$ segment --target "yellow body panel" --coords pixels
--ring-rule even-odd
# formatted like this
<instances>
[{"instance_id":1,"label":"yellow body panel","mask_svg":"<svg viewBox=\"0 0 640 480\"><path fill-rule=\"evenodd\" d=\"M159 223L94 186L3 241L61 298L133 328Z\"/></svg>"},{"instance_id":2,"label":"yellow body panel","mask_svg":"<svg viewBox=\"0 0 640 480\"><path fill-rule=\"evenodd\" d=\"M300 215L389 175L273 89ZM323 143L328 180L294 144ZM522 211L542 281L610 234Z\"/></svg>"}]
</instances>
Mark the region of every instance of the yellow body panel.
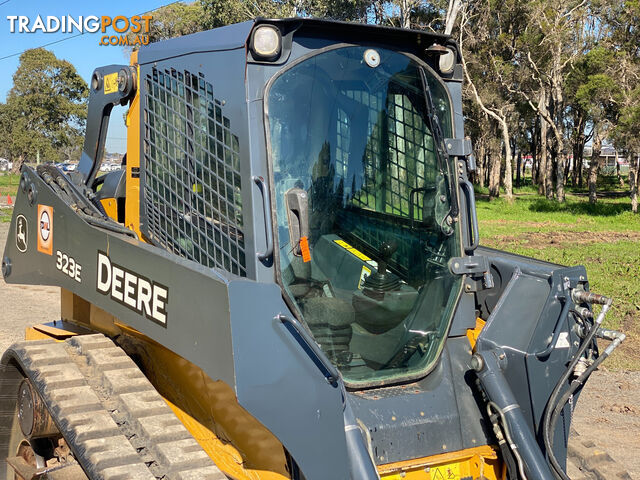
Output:
<instances>
[{"instance_id":1,"label":"yellow body panel","mask_svg":"<svg viewBox=\"0 0 640 480\"><path fill-rule=\"evenodd\" d=\"M105 199L102 199L101 202L106 214L112 219L116 221L118 220L118 212L117 201L113 198L109 198Z\"/></svg>"},{"instance_id":2,"label":"yellow body panel","mask_svg":"<svg viewBox=\"0 0 640 480\"><path fill-rule=\"evenodd\" d=\"M142 235L139 229L140 221L140 180L139 176L140 158L140 104L139 93L137 93L130 104L126 119L127 135L126 189L125 226L130 229L135 231L142 240ZM137 67L137 92L139 92L140 82L140 71L137 65L137 51L134 51L131 56L131 65Z\"/></svg>"},{"instance_id":3,"label":"yellow body panel","mask_svg":"<svg viewBox=\"0 0 640 480\"><path fill-rule=\"evenodd\" d=\"M467 337L469 340L472 350L475 350L475 346L478 337L483 329L486 322L478 317L476 320L476 325L474 329L467 329Z\"/></svg>"},{"instance_id":4,"label":"yellow body panel","mask_svg":"<svg viewBox=\"0 0 640 480\"><path fill-rule=\"evenodd\" d=\"M27 327L25 330L25 340L30 341L35 340L46 339L55 338L48 333L43 332L33 327Z\"/></svg>"},{"instance_id":5,"label":"yellow body panel","mask_svg":"<svg viewBox=\"0 0 640 480\"><path fill-rule=\"evenodd\" d=\"M459 480L467 478L475 479L480 478L488 480L500 480L505 478L505 469L495 450L489 446L482 446L469 449L401 462L378 466L378 470L382 480Z\"/></svg>"}]
</instances>

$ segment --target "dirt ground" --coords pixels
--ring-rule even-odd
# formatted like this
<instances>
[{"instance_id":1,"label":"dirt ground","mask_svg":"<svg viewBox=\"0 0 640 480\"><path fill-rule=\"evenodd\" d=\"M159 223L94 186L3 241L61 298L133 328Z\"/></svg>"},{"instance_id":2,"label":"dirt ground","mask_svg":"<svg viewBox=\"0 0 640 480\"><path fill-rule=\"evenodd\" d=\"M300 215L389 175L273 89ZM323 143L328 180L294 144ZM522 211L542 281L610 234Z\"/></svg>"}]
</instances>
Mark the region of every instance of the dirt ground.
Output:
<instances>
[{"instance_id":1,"label":"dirt ground","mask_svg":"<svg viewBox=\"0 0 640 480\"><path fill-rule=\"evenodd\" d=\"M640 372L630 372L624 371L612 372L602 369L594 374L587 384L576 407L573 426L583 440L591 440L595 445L604 450L628 471L632 478L640 480ZM24 330L27 325L55 320L59 318L60 301L58 288L43 286L20 286L7 284L0 277L0 352L4 351L10 344L23 338ZM0 223L0 253L3 252L9 226L9 223ZM569 472L572 478L583 478L575 466L570 465Z\"/></svg>"},{"instance_id":2,"label":"dirt ground","mask_svg":"<svg viewBox=\"0 0 640 480\"><path fill-rule=\"evenodd\" d=\"M549 247L558 247L578 245L585 245L597 243L611 243L619 241L640 241L640 232L632 231L625 232L603 231L590 232L587 236L584 232L560 231L552 231L550 232L527 232L526 236L526 240L522 242L523 235L501 235L495 236L492 240L492 246L497 246L507 244L519 243L523 247L535 249L543 249Z\"/></svg>"},{"instance_id":3,"label":"dirt ground","mask_svg":"<svg viewBox=\"0 0 640 480\"><path fill-rule=\"evenodd\" d=\"M4 352L9 345L16 341L24 339L24 330L27 325L58 320L60 312L60 288L45 286L33 286L11 285L6 283L0 275L0 352ZM0 255L3 255L5 243L10 223L0 223Z\"/></svg>"},{"instance_id":4,"label":"dirt ground","mask_svg":"<svg viewBox=\"0 0 640 480\"><path fill-rule=\"evenodd\" d=\"M592 375L580 396L575 413L573 426L582 438L589 439L608 453L615 461L624 466L634 479L640 479L640 372L619 371L615 372L607 371L603 368Z\"/></svg>"}]
</instances>

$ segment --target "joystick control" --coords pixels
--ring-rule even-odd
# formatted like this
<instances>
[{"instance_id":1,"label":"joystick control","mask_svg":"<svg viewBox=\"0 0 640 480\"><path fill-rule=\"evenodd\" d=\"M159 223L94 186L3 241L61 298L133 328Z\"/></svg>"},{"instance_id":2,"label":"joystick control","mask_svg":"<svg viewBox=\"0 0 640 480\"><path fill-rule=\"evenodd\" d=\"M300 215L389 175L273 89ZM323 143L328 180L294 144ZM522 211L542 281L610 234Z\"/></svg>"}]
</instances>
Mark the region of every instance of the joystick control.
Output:
<instances>
[{"instance_id":1,"label":"joystick control","mask_svg":"<svg viewBox=\"0 0 640 480\"><path fill-rule=\"evenodd\" d=\"M389 291L396 290L400 287L400 280L397 275L387 270L389 261L397 249L397 244L384 242L380 245L379 254L379 258L377 271L371 274L365 281L363 287L363 294L373 297L378 297Z\"/></svg>"}]
</instances>

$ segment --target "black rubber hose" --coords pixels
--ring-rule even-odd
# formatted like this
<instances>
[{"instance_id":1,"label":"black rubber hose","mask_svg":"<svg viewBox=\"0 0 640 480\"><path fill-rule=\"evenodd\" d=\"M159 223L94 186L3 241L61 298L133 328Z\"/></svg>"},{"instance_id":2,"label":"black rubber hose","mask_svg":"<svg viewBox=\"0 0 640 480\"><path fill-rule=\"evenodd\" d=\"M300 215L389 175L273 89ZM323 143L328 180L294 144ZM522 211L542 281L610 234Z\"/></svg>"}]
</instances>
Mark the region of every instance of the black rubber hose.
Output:
<instances>
[{"instance_id":1,"label":"black rubber hose","mask_svg":"<svg viewBox=\"0 0 640 480\"><path fill-rule=\"evenodd\" d=\"M507 468L508 480L518 480L517 475L518 470L512 453L505 442L498 444L504 461L505 461Z\"/></svg>"},{"instance_id":2,"label":"black rubber hose","mask_svg":"<svg viewBox=\"0 0 640 480\"><path fill-rule=\"evenodd\" d=\"M78 210L81 216L88 224L117 233L129 236L135 239L138 239L138 236L136 232L125 227L110 220L106 220L88 215Z\"/></svg>"},{"instance_id":3,"label":"black rubber hose","mask_svg":"<svg viewBox=\"0 0 640 480\"><path fill-rule=\"evenodd\" d=\"M558 479L565 480L568 478L558 463L553 453L553 445L550 436L550 431L551 417L559 396L561 389L568 380L586 349L591 343L595 337L597 331L603 320L605 315L611 304L611 298L607 302L603 307L588 333L565 372L557 383L548 401L543 420L543 425L542 430L544 445L552 467L552 471Z\"/></svg>"},{"instance_id":4,"label":"black rubber hose","mask_svg":"<svg viewBox=\"0 0 640 480\"><path fill-rule=\"evenodd\" d=\"M40 165L36 171L43 179L59 196L63 198L70 207L89 224L101 228L117 233L122 234L138 239L137 233L123 226L112 220L106 213L103 206L98 199L89 200L78 196L71 187L67 178L54 167L50 166ZM93 215L83 211L83 207L78 204L84 204L85 208L92 207L97 210L99 216Z\"/></svg>"},{"instance_id":5,"label":"black rubber hose","mask_svg":"<svg viewBox=\"0 0 640 480\"><path fill-rule=\"evenodd\" d=\"M553 443L555 432L555 426L562 410L569 399L576 391L584 385L590 376L611 353L625 338L624 334L623 334L615 340L579 377L572 382L570 387L562 396L557 404L554 408L551 418L550 429L550 439L553 445ZM549 458L555 468L560 468L559 464L552 451L549 454ZM565 480L571 480L563 471L561 477Z\"/></svg>"},{"instance_id":6,"label":"black rubber hose","mask_svg":"<svg viewBox=\"0 0 640 480\"><path fill-rule=\"evenodd\" d=\"M515 458L513 458L513 453L510 449L504 434L498 422L501 417L498 413L488 413L489 417L489 420L493 426L493 434L498 442L498 446L502 455L502 459L507 466L508 480L518 480L518 467L516 464Z\"/></svg>"},{"instance_id":7,"label":"black rubber hose","mask_svg":"<svg viewBox=\"0 0 640 480\"><path fill-rule=\"evenodd\" d=\"M92 200L91 198L91 203L96 207L103 216L105 220L111 219L110 218L104 208L104 207L99 199L95 198L93 198Z\"/></svg>"}]
</instances>

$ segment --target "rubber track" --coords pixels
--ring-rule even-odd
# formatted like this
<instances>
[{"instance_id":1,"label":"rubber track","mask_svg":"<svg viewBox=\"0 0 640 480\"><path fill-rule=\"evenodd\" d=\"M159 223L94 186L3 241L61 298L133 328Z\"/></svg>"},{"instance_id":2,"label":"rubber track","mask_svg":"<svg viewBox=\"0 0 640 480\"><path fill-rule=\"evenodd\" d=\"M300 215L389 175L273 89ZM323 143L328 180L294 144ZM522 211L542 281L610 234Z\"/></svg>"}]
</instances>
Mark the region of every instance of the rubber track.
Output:
<instances>
[{"instance_id":1,"label":"rubber track","mask_svg":"<svg viewBox=\"0 0 640 480\"><path fill-rule=\"evenodd\" d=\"M585 474L585 478L597 480L632 480L630 474L618 463L614 460L603 450L599 448L594 442L582 439L574 429L571 433L572 440L569 442L568 451L568 456L579 469Z\"/></svg>"},{"instance_id":2,"label":"rubber track","mask_svg":"<svg viewBox=\"0 0 640 480\"><path fill-rule=\"evenodd\" d=\"M23 377L17 369L11 367L7 368L0 364L0 447L7 445L10 439L13 419L15 415L15 406L19 385ZM2 478L3 473L7 468L4 448L0 448L0 480L7 480Z\"/></svg>"},{"instance_id":3,"label":"rubber track","mask_svg":"<svg viewBox=\"0 0 640 480\"><path fill-rule=\"evenodd\" d=\"M3 357L3 364L13 359L31 380L43 399L75 457L91 480L223 480L227 479L175 415L171 409L127 354L108 338L100 334L73 337L63 342L44 340L15 343ZM8 377L12 369L7 367L0 382L16 382Z\"/></svg>"}]
</instances>

